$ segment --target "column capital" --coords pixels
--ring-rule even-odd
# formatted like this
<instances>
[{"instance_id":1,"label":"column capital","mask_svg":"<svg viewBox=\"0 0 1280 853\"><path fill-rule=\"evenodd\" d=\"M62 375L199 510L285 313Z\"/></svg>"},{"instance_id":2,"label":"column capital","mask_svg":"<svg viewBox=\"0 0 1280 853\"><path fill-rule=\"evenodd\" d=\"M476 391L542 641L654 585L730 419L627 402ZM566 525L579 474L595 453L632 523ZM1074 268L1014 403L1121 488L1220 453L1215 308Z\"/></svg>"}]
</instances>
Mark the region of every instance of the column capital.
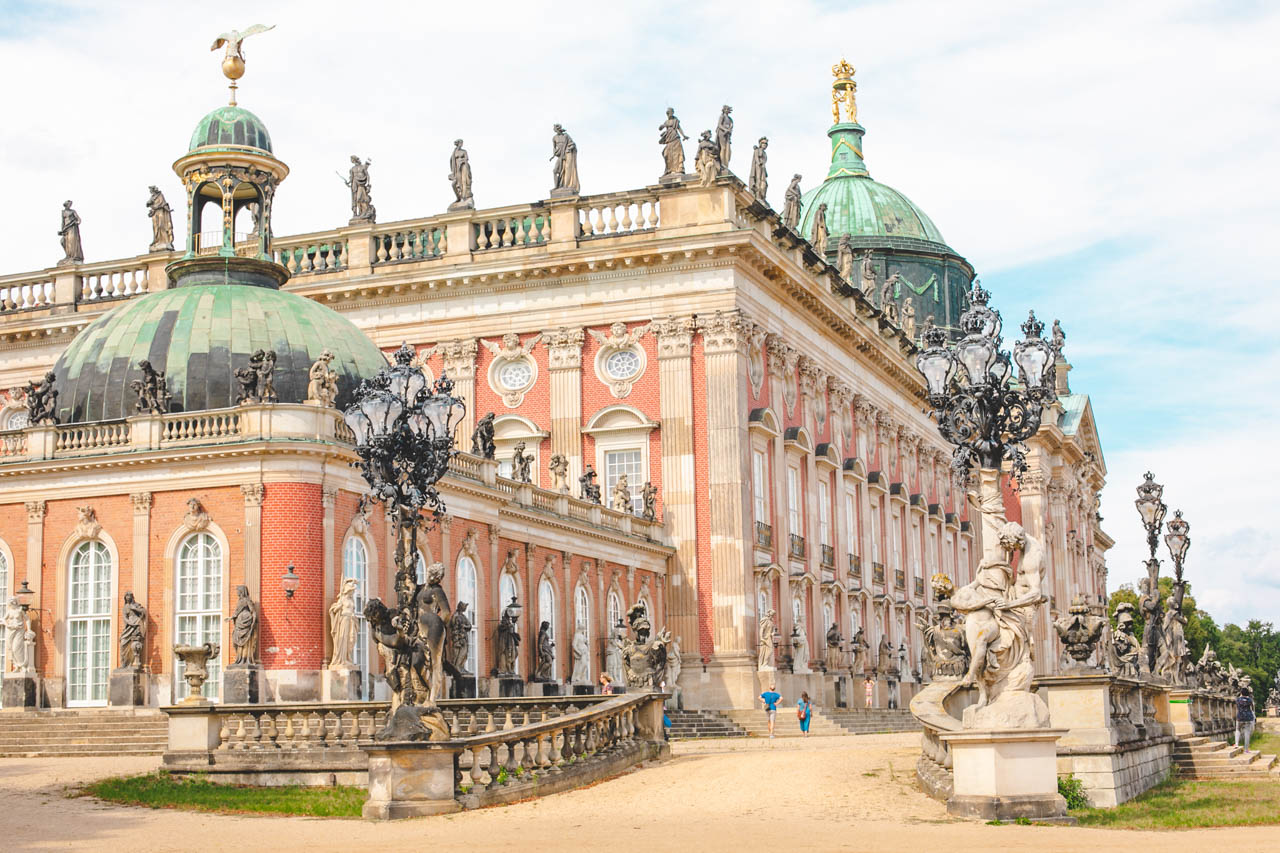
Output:
<instances>
[{"instance_id":1,"label":"column capital","mask_svg":"<svg viewBox=\"0 0 1280 853\"><path fill-rule=\"evenodd\" d=\"M322 505L326 508L330 508L334 507L339 490L337 487L323 487L322 492Z\"/></svg>"},{"instance_id":2,"label":"column capital","mask_svg":"<svg viewBox=\"0 0 1280 853\"><path fill-rule=\"evenodd\" d=\"M564 370L581 369L581 353L585 338L584 328L561 327L542 333L549 353L548 370Z\"/></svg>"},{"instance_id":3,"label":"column capital","mask_svg":"<svg viewBox=\"0 0 1280 853\"><path fill-rule=\"evenodd\" d=\"M802 396L807 397L812 397L825 386L827 373L818 366L813 359L807 356L799 356L799 389Z\"/></svg>"},{"instance_id":4,"label":"column capital","mask_svg":"<svg viewBox=\"0 0 1280 853\"><path fill-rule=\"evenodd\" d=\"M130 493L130 501L135 515L145 515L149 513L153 505L153 495L149 492Z\"/></svg>"},{"instance_id":5,"label":"column capital","mask_svg":"<svg viewBox=\"0 0 1280 853\"><path fill-rule=\"evenodd\" d=\"M26 507L28 523L37 523L42 522L46 514L47 508L47 503L41 499L36 501L27 501L25 505Z\"/></svg>"},{"instance_id":6,"label":"column capital","mask_svg":"<svg viewBox=\"0 0 1280 853\"><path fill-rule=\"evenodd\" d=\"M475 364L478 347L477 340L471 337L438 343L438 350L442 356L443 372L455 381L475 378Z\"/></svg>"},{"instance_id":7,"label":"column capital","mask_svg":"<svg viewBox=\"0 0 1280 853\"><path fill-rule=\"evenodd\" d=\"M261 507L265 493L265 486L261 483L252 483L250 484L241 484L241 489L244 501L245 507Z\"/></svg>"},{"instance_id":8,"label":"column capital","mask_svg":"<svg viewBox=\"0 0 1280 853\"><path fill-rule=\"evenodd\" d=\"M699 326L703 336L704 349L709 354L729 353L736 352L746 354L751 343L754 326L742 312L736 310L724 312L717 310L710 318L699 318Z\"/></svg>"},{"instance_id":9,"label":"column capital","mask_svg":"<svg viewBox=\"0 0 1280 853\"><path fill-rule=\"evenodd\" d=\"M658 339L658 356L660 360L671 358L688 358L691 353L692 336L696 328L695 320L692 316L680 317L668 316L653 320L652 328Z\"/></svg>"}]
</instances>

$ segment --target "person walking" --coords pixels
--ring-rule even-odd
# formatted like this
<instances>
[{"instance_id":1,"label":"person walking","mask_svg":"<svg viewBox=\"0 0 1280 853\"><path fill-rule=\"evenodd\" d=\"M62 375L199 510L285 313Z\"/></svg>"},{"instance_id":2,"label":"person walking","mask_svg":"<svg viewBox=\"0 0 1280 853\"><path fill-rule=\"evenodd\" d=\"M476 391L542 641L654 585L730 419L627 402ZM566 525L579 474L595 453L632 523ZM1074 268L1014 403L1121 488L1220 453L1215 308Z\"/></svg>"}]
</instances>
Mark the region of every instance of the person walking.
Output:
<instances>
[{"instance_id":1,"label":"person walking","mask_svg":"<svg viewBox=\"0 0 1280 853\"><path fill-rule=\"evenodd\" d=\"M803 734L806 738L809 732L812 715L812 708L810 698L807 692L803 692L797 706L797 713L800 729Z\"/></svg>"},{"instance_id":2,"label":"person walking","mask_svg":"<svg viewBox=\"0 0 1280 853\"><path fill-rule=\"evenodd\" d=\"M1254 702L1251 691L1247 688L1242 688L1240 694L1236 700L1237 709L1236 714L1235 745L1248 751L1255 722Z\"/></svg>"},{"instance_id":3,"label":"person walking","mask_svg":"<svg viewBox=\"0 0 1280 853\"><path fill-rule=\"evenodd\" d=\"M613 693L612 678L607 672L601 672L599 680L601 694L605 695L609 695Z\"/></svg>"},{"instance_id":4,"label":"person walking","mask_svg":"<svg viewBox=\"0 0 1280 853\"><path fill-rule=\"evenodd\" d=\"M770 688L759 696L764 705L767 713L769 737L772 738L776 735L774 734L775 725L777 706L782 697L776 690L776 684L770 684Z\"/></svg>"}]
</instances>

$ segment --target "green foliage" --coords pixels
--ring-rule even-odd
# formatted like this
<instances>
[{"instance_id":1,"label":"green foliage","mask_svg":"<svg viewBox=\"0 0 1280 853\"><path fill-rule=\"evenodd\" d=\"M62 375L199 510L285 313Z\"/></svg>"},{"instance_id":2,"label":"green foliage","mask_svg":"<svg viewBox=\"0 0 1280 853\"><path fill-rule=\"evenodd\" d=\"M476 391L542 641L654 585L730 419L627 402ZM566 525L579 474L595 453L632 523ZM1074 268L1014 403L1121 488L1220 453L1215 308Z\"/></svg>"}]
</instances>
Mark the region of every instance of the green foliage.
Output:
<instances>
[{"instance_id":1,"label":"green foliage","mask_svg":"<svg viewBox=\"0 0 1280 853\"><path fill-rule=\"evenodd\" d=\"M496 781L499 784L504 784L509 781L510 777L505 767L499 769Z\"/></svg>"},{"instance_id":2,"label":"green foliage","mask_svg":"<svg viewBox=\"0 0 1280 853\"><path fill-rule=\"evenodd\" d=\"M210 782L206 776L184 777L172 776L163 771L140 776L108 778L89 784L83 789L84 793L111 802L155 808L177 808L199 811L229 813L237 812L268 813L322 817L359 817L368 793L363 787L341 786L311 788L299 786L262 787L222 785Z\"/></svg>"},{"instance_id":3,"label":"green foliage","mask_svg":"<svg viewBox=\"0 0 1280 853\"><path fill-rule=\"evenodd\" d=\"M1026 817L1017 817L1014 822L1017 825L1032 825L1032 821Z\"/></svg>"},{"instance_id":4,"label":"green foliage","mask_svg":"<svg viewBox=\"0 0 1280 853\"><path fill-rule=\"evenodd\" d=\"M1232 781L1198 781L1171 779L1155 787L1136 798L1113 808L1088 808L1073 812L1080 825L1125 829L1181 829L1226 826L1280 825L1280 785L1268 780L1242 782Z\"/></svg>"},{"instance_id":5,"label":"green foliage","mask_svg":"<svg viewBox=\"0 0 1280 853\"><path fill-rule=\"evenodd\" d=\"M998 819L993 820L989 821L985 825L994 826L1003 826L1004 822Z\"/></svg>"},{"instance_id":6,"label":"green foliage","mask_svg":"<svg viewBox=\"0 0 1280 853\"><path fill-rule=\"evenodd\" d=\"M1059 777L1057 781L1058 793L1065 799L1068 810L1074 810L1090 807L1082 781L1072 774L1065 777Z\"/></svg>"}]
</instances>

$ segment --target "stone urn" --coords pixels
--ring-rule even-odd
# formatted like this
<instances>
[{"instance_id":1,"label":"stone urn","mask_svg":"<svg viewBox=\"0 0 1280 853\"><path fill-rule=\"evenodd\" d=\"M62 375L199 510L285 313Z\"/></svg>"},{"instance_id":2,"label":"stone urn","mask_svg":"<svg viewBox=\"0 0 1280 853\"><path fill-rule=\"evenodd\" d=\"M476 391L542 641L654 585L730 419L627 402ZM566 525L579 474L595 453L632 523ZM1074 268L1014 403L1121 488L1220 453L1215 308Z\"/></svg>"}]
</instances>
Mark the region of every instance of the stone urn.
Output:
<instances>
[{"instance_id":1,"label":"stone urn","mask_svg":"<svg viewBox=\"0 0 1280 853\"><path fill-rule=\"evenodd\" d=\"M183 677L189 686L190 694L181 704L206 704L209 702L202 695L202 687L208 677L207 661L220 654L220 645L211 643L206 643L201 645L175 645L174 652L184 664Z\"/></svg>"}]
</instances>

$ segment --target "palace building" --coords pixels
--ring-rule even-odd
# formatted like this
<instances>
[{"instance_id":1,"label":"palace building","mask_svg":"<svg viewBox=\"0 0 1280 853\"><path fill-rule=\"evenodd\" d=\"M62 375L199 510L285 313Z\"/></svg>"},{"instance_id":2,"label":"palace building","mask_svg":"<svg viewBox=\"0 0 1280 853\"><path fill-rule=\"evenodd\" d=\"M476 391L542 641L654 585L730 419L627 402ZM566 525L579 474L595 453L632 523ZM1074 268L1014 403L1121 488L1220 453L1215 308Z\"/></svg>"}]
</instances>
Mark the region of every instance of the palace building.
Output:
<instances>
[{"instance_id":1,"label":"palace building","mask_svg":"<svg viewBox=\"0 0 1280 853\"><path fill-rule=\"evenodd\" d=\"M750 708L764 685L861 706L864 683L876 705L905 701L927 673L919 624L929 619L934 574L967 583L981 548L945 443L927 414L915 358L926 323L953 330L975 284L973 268L911 200L870 177L855 109L828 129L833 154L827 179L782 215L734 174L736 161L702 175L666 175L649 187L591 196L561 185L546 199L379 224L370 213L326 232L276 237L270 210L289 173L261 119L233 103L202 118L175 169L186 190L186 245L105 262L69 258L43 271L0 276L0 483L0 594L26 594L41 707L169 703L184 696L175 643L219 643L221 650L205 692L226 702L344 699L385 695L381 662L361 630L354 678L339 677L330 664L329 608L345 579L355 579L358 599L395 597L392 528L366 492L342 413L357 386L405 342L429 382L447 374L467 408L442 490L448 517L427 536L425 563L443 561L449 599L467 603L473 624L467 661L478 691L493 690L494 632L506 604L521 601L519 674L532 674L534 638L545 621L555 642L554 681L570 689L573 638L587 636L591 681L604 669L622 677L610 638L636 603L679 640L679 687L685 707ZM1095 509L1106 471L1088 395L1070 391L1059 346L1058 399L1028 447L1029 472L1005 491L1009 515L1046 544L1050 600L1038 621L1038 670L1056 672L1062 649L1049 623L1078 596L1104 601L1108 539ZM259 614L254 684L223 680L235 656L230 637L241 586ZM126 592L147 609L141 677L117 690ZM53 371L54 418L32 421L27 386ZM310 372L327 349L337 383L336 407L312 396ZM167 412L137 406L146 363L165 377ZM492 411L495 459L471 453L475 424ZM273 394L252 386L256 352L274 357ZM531 483L512 478L516 448L533 455ZM852 69L840 64L835 94L852 108ZM589 468L598 474L601 504L578 489ZM553 457L567 462L567 476L553 477ZM657 490L648 517L644 486Z\"/></svg>"}]
</instances>

